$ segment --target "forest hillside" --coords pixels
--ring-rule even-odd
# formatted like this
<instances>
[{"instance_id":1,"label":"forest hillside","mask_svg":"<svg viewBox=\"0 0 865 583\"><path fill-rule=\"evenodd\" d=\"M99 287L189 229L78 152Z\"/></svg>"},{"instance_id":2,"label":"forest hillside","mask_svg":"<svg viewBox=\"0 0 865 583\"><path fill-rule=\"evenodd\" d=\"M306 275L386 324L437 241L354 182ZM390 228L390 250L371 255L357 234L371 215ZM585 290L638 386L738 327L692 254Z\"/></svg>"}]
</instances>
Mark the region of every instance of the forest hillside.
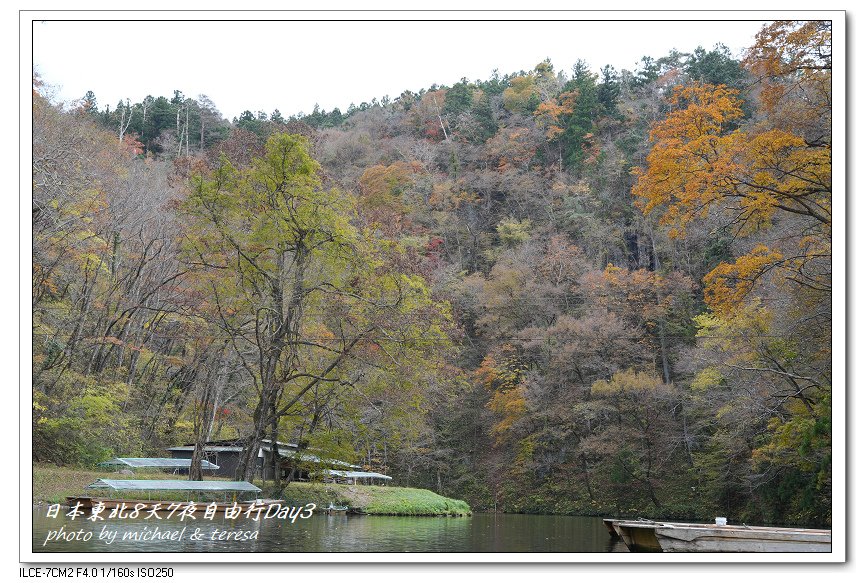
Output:
<instances>
[{"instance_id":1,"label":"forest hillside","mask_svg":"<svg viewBox=\"0 0 865 583\"><path fill-rule=\"evenodd\" d=\"M278 440L390 474L396 485L430 489L480 510L684 518L724 515L736 521L827 526L831 513L831 37L828 22L777 22L764 27L740 61L722 46L642 60L638 70L591 69L584 63L538 63L535 68L372 99L346 109L292 116L250 111L228 121L207 96L136 96L117 104L101 104L92 92L73 105L54 102L49 79L33 78L33 452L35 461L85 467L115 456L164 456L167 446L239 438L247 446L239 478L250 478L262 439Z\"/></svg>"}]
</instances>

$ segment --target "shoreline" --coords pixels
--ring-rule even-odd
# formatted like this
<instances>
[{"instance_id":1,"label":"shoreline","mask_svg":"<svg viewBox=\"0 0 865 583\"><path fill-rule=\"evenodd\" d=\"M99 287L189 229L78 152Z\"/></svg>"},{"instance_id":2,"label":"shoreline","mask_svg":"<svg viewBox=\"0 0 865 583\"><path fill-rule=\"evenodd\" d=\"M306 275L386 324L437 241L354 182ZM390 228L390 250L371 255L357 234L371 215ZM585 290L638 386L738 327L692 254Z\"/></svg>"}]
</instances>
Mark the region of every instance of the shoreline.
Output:
<instances>
[{"instance_id":1,"label":"shoreline","mask_svg":"<svg viewBox=\"0 0 865 583\"><path fill-rule=\"evenodd\" d=\"M272 493L272 484L256 482L257 486L268 492L268 498L282 499L288 505L315 503L320 513L328 506L347 506L356 514L391 516L469 516L473 512L465 501L445 497L425 489L394 486L355 485L308 482L291 482L284 484L281 493ZM33 508L54 504L64 504L67 497L85 495L85 487L100 478L117 474L96 469L54 466L49 464L33 464ZM154 497L162 501L187 501L187 495L182 492L163 492ZM123 475L132 479L150 479L169 476L163 473L137 472L131 476ZM120 493L112 493L108 496L93 491L92 497L119 499L126 498Z\"/></svg>"}]
</instances>

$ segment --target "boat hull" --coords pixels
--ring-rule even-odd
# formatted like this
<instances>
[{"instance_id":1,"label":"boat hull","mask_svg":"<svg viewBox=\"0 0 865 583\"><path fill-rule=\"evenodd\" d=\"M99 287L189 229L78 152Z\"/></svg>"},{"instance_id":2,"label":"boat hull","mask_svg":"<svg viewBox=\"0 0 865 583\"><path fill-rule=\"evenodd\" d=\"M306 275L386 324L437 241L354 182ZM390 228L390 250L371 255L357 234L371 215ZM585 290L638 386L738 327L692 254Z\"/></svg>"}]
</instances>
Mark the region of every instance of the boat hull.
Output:
<instances>
[{"instance_id":1,"label":"boat hull","mask_svg":"<svg viewBox=\"0 0 865 583\"><path fill-rule=\"evenodd\" d=\"M831 531L808 531L800 529L768 529L744 528L732 526L723 526L715 527L709 526L696 528L671 528L659 527L655 529L655 535L663 552L753 552L776 553L806 553L831 552Z\"/></svg>"},{"instance_id":2,"label":"boat hull","mask_svg":"<svg viewBox=\"0 0 865 583\"><path fill-rule=\"evenodd\" d=\"M345 515L349 510L349 506L333 506L332 504L327 507L323 508L323 513L331 515Z\"/></svg>"},{"instance_id":3,"label":"boat hull","mask_svg":"<svg viewBox=\"0 0 865 583\"><path fill-rule=\"evenodd\" d=\"M610 524L614 530L623 541L631 552L662 552L662 549L656 536L655 535L652 523L612 521Z\"/></svg>"},{"instance_id":4,"label":"boat hull","mask_svg":"<svg viewBox=\"0 0 865 583\"><path fill-rule=\"evenodd\" d=\"M618 534L632 552L717 552L808 553L831 552L831 531L827 530L739 526L730 525L724 526L682 523L664 523L648 521L622 521L607 519L603 523Z\"/></svg>"}]
</instances>

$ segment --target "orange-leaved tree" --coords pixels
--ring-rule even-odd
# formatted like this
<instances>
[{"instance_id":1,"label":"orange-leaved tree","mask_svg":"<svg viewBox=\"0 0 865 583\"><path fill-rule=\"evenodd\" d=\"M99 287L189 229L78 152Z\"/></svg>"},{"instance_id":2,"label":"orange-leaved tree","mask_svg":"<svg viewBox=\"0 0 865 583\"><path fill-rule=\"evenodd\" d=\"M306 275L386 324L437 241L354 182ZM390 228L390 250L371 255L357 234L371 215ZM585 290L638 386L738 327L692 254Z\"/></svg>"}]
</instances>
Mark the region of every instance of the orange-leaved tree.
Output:
<instances>
[{"instance_id":1,"label":"orange-leaved tree","mask_svg":"<svg viewBox=\"0 0 865 583\"><path fill-rule=\"evenodd\" d=\"M633 190L644 213L660 212L659 223L669 226L670 237L682 237L691 223L720 212L729 233L742 238L770 228L780 212L795 219L800 240L786 250L759 245L733 265L723 263L706 276L707 302L712 308L724 311L735 309L744 298L742 290L770 271L781 270L783 277L807 287L828 292L831 281L825 263L830 251L831 217L831 143L810 143L805 136L771 126L768 119L758 119L742 127L734 127L742 117L742 103L735 90L722 86L696 85L675 87L671 100L674 110L650 131L654 146L647 158L647 168L633 170L638 178Z\"/></svg>"}]
</instances>

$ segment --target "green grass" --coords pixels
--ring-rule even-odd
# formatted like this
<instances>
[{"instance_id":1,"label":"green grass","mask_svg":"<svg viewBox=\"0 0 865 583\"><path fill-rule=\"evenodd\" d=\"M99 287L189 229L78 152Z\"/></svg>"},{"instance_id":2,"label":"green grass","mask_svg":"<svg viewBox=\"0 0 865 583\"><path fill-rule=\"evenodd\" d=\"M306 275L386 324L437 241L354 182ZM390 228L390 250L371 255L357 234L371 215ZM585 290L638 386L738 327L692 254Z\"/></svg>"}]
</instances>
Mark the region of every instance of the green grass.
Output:
<instances>
[{"instance_id":1,"label":"green grass","mask_svg":"<svg viewBox=\"0 0 865 583\"><path fill-rule=\"evenodd\" d=\"M320 509L330 504L357 508L369 514L378 515L429 516L456 516L471 515L471 510L466 502L444 497L429 490L403 487L352 485L294 482L287 485L282 494L288 503L299 504L315 503Z\"/></svg>"},{"instance_id":2,"label":"green grass","mask_svg":"<svg viewBox=\"0 0 865 583\"><path fill-rule=\"evenodd\" d=\"M92 483L98 479L110 476L110 471L91 469L59 467L47 464L33 464L33 501L39 503L60 503L65 501L66 496L79 496L85 493L84 487Z\"/></svg>"}]
</instances>

